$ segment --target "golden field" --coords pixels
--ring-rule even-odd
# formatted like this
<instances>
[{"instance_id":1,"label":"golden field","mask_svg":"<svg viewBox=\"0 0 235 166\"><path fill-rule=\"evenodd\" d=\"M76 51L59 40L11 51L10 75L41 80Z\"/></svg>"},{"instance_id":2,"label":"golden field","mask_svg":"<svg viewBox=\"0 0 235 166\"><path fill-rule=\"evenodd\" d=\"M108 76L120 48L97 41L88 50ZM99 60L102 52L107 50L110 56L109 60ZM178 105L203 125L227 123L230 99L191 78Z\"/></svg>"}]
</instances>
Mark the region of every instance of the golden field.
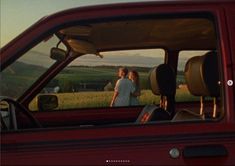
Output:
<instances>
[{"instance_id":1,"label":"golden field","mask_svg":"<svg viewBox=\"0 0 235 166\"><path fill-rule=\"evenodd\" d=\"M109 107L111 99L112 99L113 91L98 91L94 92L85 92L65 93L59 93L53 94L57 96L59 101L59 105L57 109L60 110L78 108L86 108L105 107ZM159 103L159 101L160 97L155 95L149 90L143 90L142 89L140 98L139 98L141 105L143 105L155 103ZM188 90L184 88L180 88L182 89L177 89L176 94L176 100L177 102L184 101L191 101L198 100L198 97L195 97L189 94ZM29 104L29 109L33 111L37 111L38 110L37 105L37 97Z\"/></svg>"}]
</instances>

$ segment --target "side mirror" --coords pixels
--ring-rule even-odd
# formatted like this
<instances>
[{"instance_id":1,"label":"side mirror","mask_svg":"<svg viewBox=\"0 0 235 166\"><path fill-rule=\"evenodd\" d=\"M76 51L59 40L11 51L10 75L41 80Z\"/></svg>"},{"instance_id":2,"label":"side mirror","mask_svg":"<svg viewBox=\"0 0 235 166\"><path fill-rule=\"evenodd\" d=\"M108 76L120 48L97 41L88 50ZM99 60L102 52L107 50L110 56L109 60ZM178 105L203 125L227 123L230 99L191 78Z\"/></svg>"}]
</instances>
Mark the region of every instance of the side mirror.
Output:
<instances>
[{"instance_id":1,"label":"side mirror","mask_svg":"<svg viewBox=\"0 0 235 166\"><path fill-rule=\"evenodd\" d=\"M39 111L48 111L53 110L58 107L58 97L55 95L39 95L37 99L38 99L38 107Z\"/></svg>"},{"instance_id":2,"label":"side mirror","mask_svg":"<svg viewBox=\"0 0 235 166\"><path fill-rule=\"evenodd\" d=\"M65 50L55 47L51 48L51 50L50 55L51 59L58 61L61 61L65 59L66 57L67 52Z\"/></svg>"}]
</instances>

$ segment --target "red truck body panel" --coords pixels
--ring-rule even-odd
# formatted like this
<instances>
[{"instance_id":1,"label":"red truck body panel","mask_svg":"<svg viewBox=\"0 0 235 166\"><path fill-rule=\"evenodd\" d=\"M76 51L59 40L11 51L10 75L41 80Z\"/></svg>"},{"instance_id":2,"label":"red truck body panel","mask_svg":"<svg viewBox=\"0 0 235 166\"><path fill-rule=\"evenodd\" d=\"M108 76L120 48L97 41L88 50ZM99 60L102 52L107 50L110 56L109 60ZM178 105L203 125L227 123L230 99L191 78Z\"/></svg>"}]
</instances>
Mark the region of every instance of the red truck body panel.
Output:
<instances>
[{"instance_id":1,"label":"red truck body panel","mask_svg":"<svg viewBox=\"0 0 235 166\"><path fill-rule=\"evenodd\" d=\"M74 120L80 120L85 117L90 117L90 120L98 120L102 121L101 116L105 116L110 117L110 120L117 120L125 117L130 124L121 125L97 126L92 128L68 127L40 129L33 129L5 132L1 132L1 165L46 165L50 164L57 165L107 165L111 164L120 165L206 165L235 165L235 117L235 90L234 86L228 86L224 85L224 104L225 114L223 119L217 121L205 122L199 122L159 123L143 125L134 125L132 122L140 112L141 108L137 108L130 110L121 109L111 112L115 114L105 114L105 110L101 110L91 109L86 114L86 111L63 112L59 113L42 112L34 113L35 117L46 123L55 117L54 122L63 121L66 115ZM77 21L86 20L110 18L120 16L127 16L153 14L209 12L215 16L219 38L220 49L222 55L223 77L225 83L229 80L234 80L235 76L235 1L221 1L216 2L212 1L204 2L184 1L145 3L126 4L81 8L73 9L61 12L44 18L38 22L4 47L1 50L1 65L3 69L9 64L14 61L23 53L38 43L40 38L42 38L62 24L69 24ZM194 157L185 155L186 150L200 148L206 150L210 149L215 150L221 146L226 150L226 155L218 157ZM29 103L43 84L43 79L28 90L19 100L20 103L25 104ZM169 153L173 148L177 148L180 153L179 158L172 158Z\"/></svg>"}]
</instances>

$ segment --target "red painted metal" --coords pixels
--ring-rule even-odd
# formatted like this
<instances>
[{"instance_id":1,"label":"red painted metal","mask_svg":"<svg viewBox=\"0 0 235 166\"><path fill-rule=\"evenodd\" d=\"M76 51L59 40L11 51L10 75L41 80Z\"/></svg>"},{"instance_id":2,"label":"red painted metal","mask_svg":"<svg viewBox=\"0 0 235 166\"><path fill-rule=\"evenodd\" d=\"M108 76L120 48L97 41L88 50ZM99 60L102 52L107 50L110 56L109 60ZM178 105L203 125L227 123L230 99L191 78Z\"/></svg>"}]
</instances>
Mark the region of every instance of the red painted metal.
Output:
<instances>
[{"instance_id":1,"label":"red painted metal","mask_svg":"<svg viewBox=\"0 0 235 166\"><path fill-rule=\"evenodd\" d=\"M131 5L126 4L113 6L114 5L86 8L81 8L69 10L51 15L39 22L34 26L26 31L27 35L22 34L16 42L9 43L13 47L6 46L6 48L3 48L1 53L2 58L1 65L3 67L9 62L10 62L19 56L17 52L22 52L21 48L25 48L32 45L37 43L31 39L36 39L62 24L69 24L83 20L98 19L110 18L120 16L132 16L136 15L157 14L182 13L202 12L207 11L222 19L220 3L211 3L207 2L202 5L199 3L191 4L193 3L186 3L183 6L181 1L181 3L171 2L173 3L159 3L139 3ZM26 105L27 105L31 99L36 95L40 87L41 82L45 81L44 79L40 79L40 81L22 96L18 101ZM55 70L53 67L51 70ZM7 55L5 59L5 55Z\"/></svg>"},{"instance_id":2,"label":"red painted metal","mask_svg":"<svg viewBox=\"0 0 235 166\"><path fill-rule=\"evenodd\" d=\"M115 123L134 123L143 108L144 107L134 107L130 109L129 107L114 108L108 107L110 108L94 108L78 109L60 110L56 111L38 112L34 112L33 115L43 126L48 126L52 125L53 126L59 126L84 125L82 124L89 125L112 124ZM20 121L25 122L27 122L26 116L21 118Z\"/></svg>"},{"instance_id":3,"label":"red painted metal","mask_svg":"<svg viewBox=\"0 0 235 166\"><path fill-rule=\"evenodd\" d=\"M217 27L219 36L218 40L221 56L223 71L224 106L224 110L225 114L223 119L211 122L184 122L174 123L170 122L141 125L127 124L123 125L87 127L62 127L42 129L35 129L21 130L1 133L1 165L15 165L19 164L28 165L43 165L47 164L60 165L107 165L111 164L118 165L193 165L207 165L211 164L224 165L233 165L235 162L234 156L235 152L235 117L234 87L228 87L225 82L229 79L234 79L235 54L234 47L234 9L235 5L234 1L223 1L221 0L217 2L213 1L200 2L190 1L179 1L114 5L74 9L61 12L43 19L37 23L3 48L1 50L1 67L3 68L15 60L24 52L37 43L42 36L48 33L63 23L71 23L77 21L91 19L100 19L109 17L166 13L181 13L207 11L212 13L216 18ZM189 146L197 146L200 145L223 145L227 151L227 155L219 157L208 157L186 158L183 153L185 148ZM173 148L177 148L180 152L180 156L174 159L169 155L169 151ZM44 113L39 112L34 115L45 122L48 120ZM126 116L131 118L137 115L138 110L130 110ZM55 121L63 121L62 112L57 114ZM32 98L33 94L25 95L21 101L26 101ZM127 110L121 109L115 112L121 117L125 115L119 112ZM79 117L76 112L69 114L75 116L74 120ZM46 80L43 78L39 84L43 85ZM35 87L31 89L35 93L39 87ZM98 116L93 117L97 120ZM57 71L50 70L56 73Z\"/></svg>"}]
</instances>

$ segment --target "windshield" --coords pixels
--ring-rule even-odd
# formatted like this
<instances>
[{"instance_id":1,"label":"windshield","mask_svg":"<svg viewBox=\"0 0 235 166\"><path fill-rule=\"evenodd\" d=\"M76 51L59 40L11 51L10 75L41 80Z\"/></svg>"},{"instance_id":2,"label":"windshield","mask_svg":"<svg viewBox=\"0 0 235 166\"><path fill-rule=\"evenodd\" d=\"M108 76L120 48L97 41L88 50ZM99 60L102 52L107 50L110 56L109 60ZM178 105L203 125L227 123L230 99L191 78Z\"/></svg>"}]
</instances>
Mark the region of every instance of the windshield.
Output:
<instances>
[{"instance_id":1,"label":"windshield","mask_svg":"<svg viewBox=\"0 0 235 166\"><path fill-rule=\"evenodd\" d=\"M55 36L54 36L47 40L48 41L43 41L31 49L14 62L10 65L2 72L0 74L1 83L0 86L0 96L5 96L17 99L38 79L41 75L47 71L49 67L53 65L56 61L50 58L50 50L53 46L54 48L59 41L59 39Z\"/></svg>"}]
</instances>

